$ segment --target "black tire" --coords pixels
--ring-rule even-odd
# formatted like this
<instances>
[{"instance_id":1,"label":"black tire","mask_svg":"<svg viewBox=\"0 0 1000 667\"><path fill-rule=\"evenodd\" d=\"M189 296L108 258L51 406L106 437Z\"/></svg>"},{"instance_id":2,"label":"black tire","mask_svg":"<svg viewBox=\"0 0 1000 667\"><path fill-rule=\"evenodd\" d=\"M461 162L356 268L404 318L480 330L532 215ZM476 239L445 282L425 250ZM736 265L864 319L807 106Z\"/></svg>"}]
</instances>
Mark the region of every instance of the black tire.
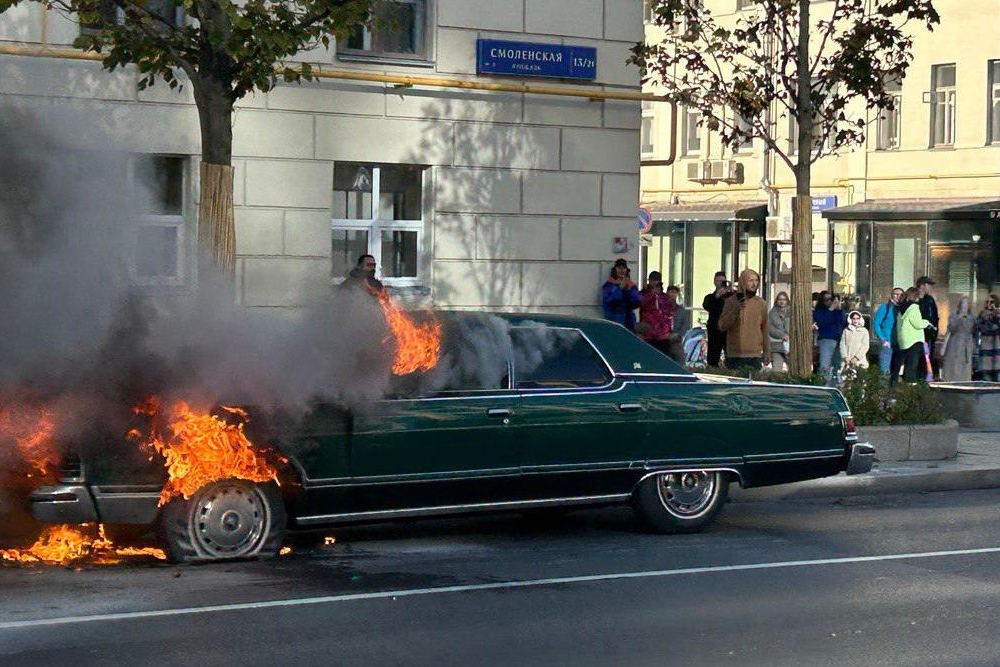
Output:
<instances>
[{"instance_id":1,"label":"black tire","mask_svg":"<svg viewBox=\"0 0 1000 667\"><path fill-rule=\"evenodd\" d=\"M728 476L725 472L713 471L667 473L652 474L640 483L633 494L633 505L639 515L650 528L660 533L690 533L700 531L713 521L728 498Z\"/></svg>"},{"instance_id":2,"label":"black tire","mask_svg":"<svg viewBox=\"0 0 1000 667\"><path fill-rule=\"evenodd\" d=\"M275 483L258 484L241 479L225 479L204 486L189 499L175 498L164 507L159 521L159 532L168 558L171 562L182 563L251 558L269 558L277 556L284 539L287 517L279 489Z\"/></svg>"}]
</instances>

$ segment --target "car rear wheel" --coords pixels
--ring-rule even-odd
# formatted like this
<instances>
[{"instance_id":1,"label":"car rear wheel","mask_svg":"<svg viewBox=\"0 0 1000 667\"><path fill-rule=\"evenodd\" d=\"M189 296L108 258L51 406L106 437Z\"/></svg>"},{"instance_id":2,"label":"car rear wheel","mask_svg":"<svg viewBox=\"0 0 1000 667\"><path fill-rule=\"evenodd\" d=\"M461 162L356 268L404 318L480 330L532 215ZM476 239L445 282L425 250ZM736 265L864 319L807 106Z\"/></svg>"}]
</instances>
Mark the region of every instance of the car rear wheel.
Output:
<instances>
[{"instance_id":1,"label":"car rear wheel","mask_svg":"<svg viewBox=\"0 0 1000 667\"><path fill-rule=\"evenodd\" d=\"M245 558L268 558L278 555L284 537L287 518L280 492L274 483L258 484L238 479L225 479L204 486L189 499L177 498L168 503L161 514L160 532L169 560L180 563Z\"/></svg>"},{"instance_id":2,"label":"car rear wheel","mask_svg":"<svg viewBox=\"0 0 1000 667\"><path fill-rule=\"evenodd\" d=\"M669 533L698 532L713 521L728 497L728 478L726 473L718 471L689 471L685 472L667 472L651 475L641 482L635 491L633 499L636 510L648 525L658 532Z\"/></svg>"}]
</instances>

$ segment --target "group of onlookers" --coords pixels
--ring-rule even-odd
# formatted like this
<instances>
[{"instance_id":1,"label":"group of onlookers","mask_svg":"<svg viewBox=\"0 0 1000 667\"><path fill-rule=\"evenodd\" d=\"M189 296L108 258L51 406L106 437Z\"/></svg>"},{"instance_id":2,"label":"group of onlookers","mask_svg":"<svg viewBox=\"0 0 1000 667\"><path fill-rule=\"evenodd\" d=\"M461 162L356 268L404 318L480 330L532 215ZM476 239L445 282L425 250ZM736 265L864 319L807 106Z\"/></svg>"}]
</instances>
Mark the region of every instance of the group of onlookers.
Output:
<instances>
[{"instance_id":1,"label":"group of onlookers","mask_svg":"<svg viewBox=\"0 0 1000 667\"><path fill-rule=\"evenodd\" d=\"M979 315L973 315L969 299L963 296L950 316L937 354L939 318L931 277L922 276L907 290L895 286L871 317L871 334L860 311L854 310L845 313L840 296L825 290L813 295L813 327L818 355L817 371L835 385L843 375L869 368L869 357L877 357L880 370L896 383L901 373L905 381L931 380L940 372L941 380L958 381L977 379L1000 381L1000 297L991 294ZM773 370L787 371L791 323L790 299L785 291L778 292L770 309L759 295L760 275L749 269L742 272L735 288L727 279L724 271L717 272L713 278L715 289L705 296L701 306L706 312L707 366L721 366L724 351L726 367L760 369L768 362ZM689 324L687 312L679 303L680 290L674 285L664 288L660 272L650 272L646 287L640 290L631 278L627 262L619 258L601 292L605 317L635 331L653 346L681 362L685 358L680 342Z\"/></svg>"},{"instance_id":2,"label":"group of onlookers","mask_svg":"<svg viewBox=\"0 0 1000 667\"><path fill-rule=\"evenodd\" d=\"M615 262L608 280L602 286L602 304L605 318L619 323L638 334L645 340L665 354L682 362L684 355L681 343L682 335L690 325L687 312L679 303L680 289L672 284L664 288L661 272L650 271L646 285L641 291L631 278L627 260L620 259ZM640 315L636 320L636 309Z\"/></svg>"}]
</instances>

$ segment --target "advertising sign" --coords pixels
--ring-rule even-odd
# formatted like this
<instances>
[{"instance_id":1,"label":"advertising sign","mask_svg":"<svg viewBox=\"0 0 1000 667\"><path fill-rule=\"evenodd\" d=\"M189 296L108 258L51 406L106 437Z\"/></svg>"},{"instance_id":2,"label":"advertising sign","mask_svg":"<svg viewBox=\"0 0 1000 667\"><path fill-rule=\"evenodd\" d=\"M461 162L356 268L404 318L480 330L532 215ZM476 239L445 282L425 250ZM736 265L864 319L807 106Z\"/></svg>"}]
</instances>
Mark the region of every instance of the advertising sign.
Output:
<instances>
[{"instance_id":1,"label":"advertising sign","mask_svg":"<svg viewBox=\"0 0 1000 667\"><path fill-rule=\"evenodd\" d=\"M477 41L477 74L485 74L560 78L591 80L596 78L597 49L593 47L482 39Z\"/></svg>"}]
</instances>

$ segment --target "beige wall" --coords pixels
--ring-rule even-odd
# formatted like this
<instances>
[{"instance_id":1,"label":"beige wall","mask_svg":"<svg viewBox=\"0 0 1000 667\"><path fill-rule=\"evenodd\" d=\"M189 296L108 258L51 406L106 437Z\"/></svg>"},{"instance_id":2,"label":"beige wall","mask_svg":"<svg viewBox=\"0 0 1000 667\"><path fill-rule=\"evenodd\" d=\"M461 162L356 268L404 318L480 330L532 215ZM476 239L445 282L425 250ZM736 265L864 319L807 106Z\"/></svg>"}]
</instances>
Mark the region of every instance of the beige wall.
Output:
<instances>
[{"instance_id":1,"label":"beige wall","mask_svg":"<svg viewBox=\"0 0 1000 667\"><path fill-rule=\"evenodd\" d=\"M839 204L857 203L867 198L988 197L1000 194L1000 145L986 146L987 110L987 61L1000 58L1000 41L995 34L1000 21L1000 0L939 0L934 4L941 16L941 24L931 33L914 28L914 57L903 86L900 150L876 151L874 114L870 114L869 139L865 145L839 156L824 158L813 167L813 194L837 194ZM680 156L675 167L643 167L641 177L642 198L646 202L669 202L674 195L682 202L765 199L759 190L761 141L756 142L753 151L734 156L744 165L745 182L741 185L702 185L686 180L686 164L693 159L727 159L733 157L707 130L702 130L702 146L711 148L696 158ZM924 91L930 91L931 65L956 63L956 140L953 149L929 149L930 106L922 101ZM655 153L650 157L663 158L669 153L669 106L657 103L655 113ZM787 199L795 189L791 171L779 160L773 161L772 180L782 193L781 213L789 213ZM736 0L706 0L705 4L716 14L732 16ZM787 120L777 120L777 135L782 142L787 141ZM825 12L830 2L813 2L813 14ZM647 40L657 39L659 28L647 25Z\"/></svg>"}]
</instances>

